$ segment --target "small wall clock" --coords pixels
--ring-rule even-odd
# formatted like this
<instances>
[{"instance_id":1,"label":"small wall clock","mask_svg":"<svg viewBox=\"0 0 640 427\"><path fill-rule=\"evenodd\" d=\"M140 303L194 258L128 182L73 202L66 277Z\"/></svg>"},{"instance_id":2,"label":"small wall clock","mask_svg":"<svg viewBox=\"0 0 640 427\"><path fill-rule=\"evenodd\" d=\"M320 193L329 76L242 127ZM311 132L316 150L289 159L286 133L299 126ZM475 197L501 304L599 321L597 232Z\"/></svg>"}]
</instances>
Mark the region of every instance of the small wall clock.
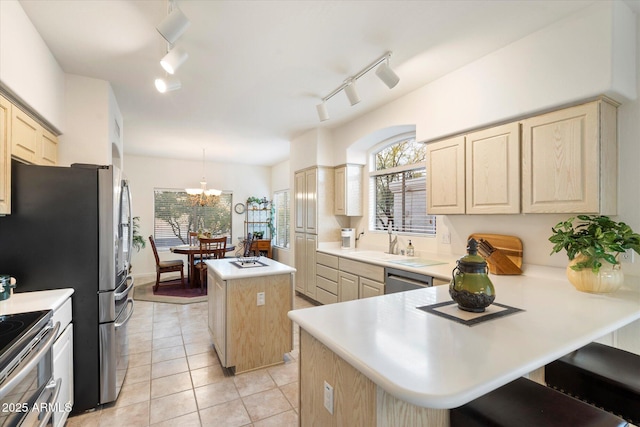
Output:
<instances>
[{"instance_id":1,"label":"small wall clock","mask_svg":"<svg viewBox=\"0 0 640 427\"><path fill-rule=\"evenodd\" d=\"M242 203L237 203L234 207L235 212L238 214L243 214L245 211L245 205Z\"/></svg>"}]
</instances>

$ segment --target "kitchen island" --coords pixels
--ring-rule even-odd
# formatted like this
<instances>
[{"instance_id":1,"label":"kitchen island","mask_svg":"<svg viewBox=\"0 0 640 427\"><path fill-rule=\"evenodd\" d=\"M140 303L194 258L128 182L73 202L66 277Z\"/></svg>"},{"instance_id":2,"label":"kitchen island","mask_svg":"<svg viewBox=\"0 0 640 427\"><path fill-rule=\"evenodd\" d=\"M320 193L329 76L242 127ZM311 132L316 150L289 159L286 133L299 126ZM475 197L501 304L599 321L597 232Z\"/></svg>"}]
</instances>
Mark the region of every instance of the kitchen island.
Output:
<instances>
[{"instance_id":1,"label":"kitchen island","mask_svg":"<svg viewBox=\"0 0 640 427\"><path fill-rule=\"evenodd\" d=\"M243 264L235 258L226 258L206 261L208 269L207 279L208 299L208 330L223 367L233 368L235 373L245 372L267 366L283 363L285 354L293 349L292 321L286 315L293 307L293 274L296 269L268 258L260 257L255 264Z\"/></svg>"},{"instance_id":2,"label":"kitchen island","mask_svg":"<svg viewBox=\"0 0 640 427\"><path fill-rule=\"evenodd\" d=\"M534 276L492 276L496 290L496 303L516 309L507 315L471 325L417 307L455 312L446 285L293 311L288 314L300 327L300 415L301 425L440 426L449 426L448 409L460 406L521 376L542 381L545 364L640 318L639 279L629 277L623 288L612 294L588 294L577 291L564 279Z\"/></svg>"}]
</instances>

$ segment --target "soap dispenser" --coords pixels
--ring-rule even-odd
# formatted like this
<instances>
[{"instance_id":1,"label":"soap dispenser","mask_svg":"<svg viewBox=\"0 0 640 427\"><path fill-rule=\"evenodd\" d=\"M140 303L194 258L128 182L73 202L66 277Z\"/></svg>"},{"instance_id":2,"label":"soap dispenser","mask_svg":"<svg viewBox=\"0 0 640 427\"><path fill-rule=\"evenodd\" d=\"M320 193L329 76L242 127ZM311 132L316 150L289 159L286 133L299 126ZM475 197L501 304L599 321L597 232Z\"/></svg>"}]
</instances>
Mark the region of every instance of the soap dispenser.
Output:
<instances>
[{"instance_id":1,"label":"soap dispenser","mask_svg":"<svg viewBox=\"0 0 640 427\"><path fill-rule=\"evenodd\" d=\"M415 254L414 246L412 244L410 239L407 247L406 250L407 257L408 256L414 256Z\"/></svg>"}]
</instances>

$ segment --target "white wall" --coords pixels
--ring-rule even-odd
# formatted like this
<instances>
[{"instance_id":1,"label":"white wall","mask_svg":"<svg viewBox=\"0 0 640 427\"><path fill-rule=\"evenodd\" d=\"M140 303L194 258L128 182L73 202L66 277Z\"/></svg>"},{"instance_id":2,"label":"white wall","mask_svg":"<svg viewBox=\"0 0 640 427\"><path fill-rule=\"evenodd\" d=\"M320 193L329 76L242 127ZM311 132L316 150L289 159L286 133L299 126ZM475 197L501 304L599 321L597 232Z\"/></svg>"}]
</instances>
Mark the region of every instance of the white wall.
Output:
<instances>
[{"instance_id":1,"label":"white wall","mask_svg":"<svg viewBox=\"0 0 640 427\"><path fill-rule=\"evenodd\" d=\"M198 187L202 174L202 162L138 156L125 154L124 159L125 163L124 172L129 180L133 204L133 216L140 216L140 232L147 242L147 247L138 253L134 252L132 258L133 274L136 279L155 277L155 261L147 237L153 234L154 205L153 198L154 188L175 189ZM240 202L245 203L249 196L262 197L271 195L271 168L235 164L217 163L208 160L205 164L205 176L209 187L233 192L233 204ZM232 212L232 238L235 244L238 237L243 236L245 215ZM186 261L186 257L167 252L159 252L160 259L174 259L182 257Z\"/></svg>"},{"instance_id":2,"label":"white wall","mask_svg":"<svg viewBox=\"0 0 640 427\"><path fill-rule=\"evenodd\" d=\"M51 125L61 131L65 128L63 108L64 100L64 73L20 5L16 0L1 0L0 5L0 83Z\"/></svg>"},{"instance_id":3,"label":"white wall","mask_svg":"<svg viewBox=\"0 0 640 427\"><path fill-rule=\"evenodd\" d=\"M500 122L569 104L601 94L608 94L623 103L619 109L620 203L618 219L629 223L635 230L640 231L639 191L637 185L640 180L639 156L640 126L639 102L636 95L639 65L638 17L623 3L597 2L592 6L530 35L449 74L418 90L346 124L332 130L334 149L334 164L357 160L367 146L373 146L371 135L381 136L394 127L405 128L415 124L419 138L430 139ZM551 246L547 239L553 226L570 215L494 215L480 216L438 216L438 238L411 238L418 251L460 254L465 250L467 236L473 232L512 234L523 239L525 263L544 265L565 266L567 261L564 254L549 256ZM368 216L352 219L351 226L367 232L358 244L365 247L385 248L387 241L386 233L372 233L367 230ZM307 144L302 140L292 145L292 159L300 157ZM441 242L442 233L451 231L452 242L449 246ZM635 274L640 273L640 259L636 264L626 267L626 271ZM408 238L400 235L399 248L406 246ZM368 192L368 183L365 183L365 204Z\"/></svg>"}]
</instances>

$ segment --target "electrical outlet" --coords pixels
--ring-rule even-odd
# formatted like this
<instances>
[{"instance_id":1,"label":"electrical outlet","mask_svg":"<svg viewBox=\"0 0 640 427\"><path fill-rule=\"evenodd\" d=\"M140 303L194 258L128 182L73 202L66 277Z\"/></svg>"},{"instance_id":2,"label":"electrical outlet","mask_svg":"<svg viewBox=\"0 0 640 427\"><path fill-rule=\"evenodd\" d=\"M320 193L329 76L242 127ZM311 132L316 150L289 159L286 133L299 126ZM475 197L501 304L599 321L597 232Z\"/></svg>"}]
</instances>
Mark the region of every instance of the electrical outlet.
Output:
<instances>
[{"instance_id":1,"label":"electrical outlet","mask_svg":"<svg viewBox=\"0 0 640 427\"><path fill-rule=\"evenodd\" d=\"M261 306L265 305L265 292L258 292L257 295L257 306Z\"/></svg>"},{"instance_id":2,"label":"electrical outlet","mask_svg":"<svg viewBox=\"0 0 640 427\"><path fill-rule=\"evenodd\" d=\"M446 231L442 233L442 235L441 239L443 244L451 244L451 233L448 231Z\"/></svg>"},{"instance_id":3,"label":"electrical outlet","mask_svg":"<svg viewBox=\"0 0 640 427\"><path fill-rule=\"evenodd\" d=\"M334 410L333 405L334 399L333 388L330 384L325 381L324 382L324 406L327 411L331 414L333 415Z\"/></svg>"},{"instance_id":4,"label":"electrical outlet","mask_svg":"<svg viewBox=\"0 0 640 427\"><path fill-rule=\"evenodd\" d=\"M634 250L632 249L627 249L626 251L620 254L620 258L621 262L626 263L634 263Z\"/></svg>"}]
</instances>

